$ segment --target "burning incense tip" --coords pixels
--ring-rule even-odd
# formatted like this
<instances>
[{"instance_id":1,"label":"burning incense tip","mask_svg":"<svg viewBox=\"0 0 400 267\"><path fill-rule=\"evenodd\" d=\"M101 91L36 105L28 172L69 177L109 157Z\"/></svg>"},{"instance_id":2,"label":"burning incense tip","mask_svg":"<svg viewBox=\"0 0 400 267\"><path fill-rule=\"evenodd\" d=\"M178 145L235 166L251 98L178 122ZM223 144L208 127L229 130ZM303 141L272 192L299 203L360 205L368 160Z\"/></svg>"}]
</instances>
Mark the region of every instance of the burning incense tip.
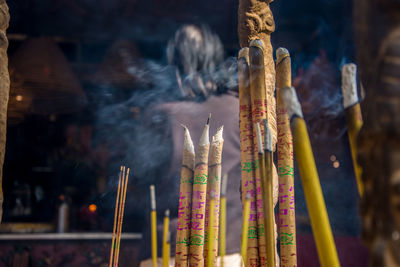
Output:
<instances>
[{"instance_id":1,"label":"burning incense tip","mask_svg":"<svg viewBox=\"0 0 400 267\"><path fill-rule=\"evenodd\" d=\"M249 49L250 48L247 47L243 48L239 51L238 58L239 59L243 58L244 60L245 58L246 63L249 64Z\"/></svg>"},{"instance_id":2,"label":"burning incense tip","mask_svg":"<svg viewBox=\"0 0 400 267\"><path fill-rule=\"evenodd\" d=\"M170 211L168 208L165 212L165 217L169 217L170 215Z\"/></svg>"},{"instance_id":3,"label":"burning incense tip","mask_svg":"<svg viewBox=\"0 0 400 267\"><path fill-rule=\"evenodd\" d=\"M257 139L258 149L259 154L263 154L264 151L262 142L261 131L260 124L258 122L255 124L256 130L256 135Z\"/></svg>"},{"instance_id":4,"label":"burning incense tip","mask_svg":"<svg viewBox=\"0 0 400 267\"><path fill-rule=\"evenodd\" d=\"M246 198L244 199L249 200L251 199L251 195L252 194L248 193L246 194Z\"/></svg>"},{"instance_id":5,"label":"burning incense tip","mask_svg":"<svg viewBox=\"0 0 400 267\"><path fill-rule=\"evenodd\" d=\"M285 57L289 57L290 55L289 51L285 48L281 47L277 49L276 52L277 63L279 64Z\"/></svg>"},{"instance_id":6,"label":"burning incense tip","mask_svg":"<svg viewBox=\"0 0 400 267\"><path fill-rule=\"evenodd\" d=\"M264 140L265 150L269 152L272 152L272 139L271 132L269 127L268 120L266 119L263 120L264 128Z\"/></svg>"},{"instance_id":7,"label":"burning incense tip","mask_svg":"<svg viewBox=\"0 0 400 267\"><path fill-rule=\"evenodd\" d=\"M203 146L204 145L208 145L209 143L209 123L211 116L211 112L207 120L207 122L205 126L202 134L200 138L198 146L199 145Z\"/></svg>"},{"instance_id":8,"label":"burning incense tip","mask_svg":"<svg viewBox=\"0 0 400 267\"><path fill-rule=\"evenodd\" d=\"M345 64L342 69L342 85L343 101L343 105L345 109L357 103L358 102L356 77L357 67L355 64L351 63L349 64Z\"/></svg>"},{"instance_id":9,"label":"burning incense tip","mask_svg":"<svg viewBox=\"0 0 400 267\"><path fill-rule=\"evenodd\" d=\"M191 138L190 133L188 129L185 125L181 124L181 125L184 129L184 141L183 148L187 150L188 151L193 154L195 153L194 148L193 142Z\"/></svg>"},{"instance_id":10,"label":"burning incense tip","mask_svg":"<svg viewBox=\"0 0 400 267\"><path fill-rule=\"evenodd\" d=\"M255 39L251 41L249 45L251 47L257 47L261 49L262 50L264 49L264 45L262 41L263 40L257 39Z\"/></svg>"},{"instance_id":11,"label":"burning incense tip","mask_svg":"<svg viewBox=\"0 0 400 267\"><path fill-rule=\"evenodd\" d=\"M150 194L151 206L151 210L155 211L156 209L156 202L155 191L155 187L156 186L152 185L150 187Z\"/></svg>"},{"instance_id":12,"label":"burning incense tip","mask_svg":"<svg viewBox=\"0 0 400 267\"><path fill-rule=\"evenodd\" d=\"M207 120L206 125L209 125L211 117L211 113L210 112Z\"/></svg>"},{"instance_id":13,"label":"burning incense tip","mask_svg":"<svg viewBox=\"0 0 400 267\"><path fill-rule=\"evenodd\" d=\"M226 196L227 189L227 185L228 175L225 173L222 178L221 191L221 196Z\"/></svg>"},{"instance_id":14,"label":"burning incense tip","mask_svg":"<svg viewBox=\"0 0 400 267\"><path fill-rule=\"evenodd\" d=\"M297 116L303 118L303 115L301 107L296 93L294 87L288 87L281 89L282 91L282 96L286 104L287 109L290 120L291 118L292 120L293 116Z\"/></svg>"}]
</instances>

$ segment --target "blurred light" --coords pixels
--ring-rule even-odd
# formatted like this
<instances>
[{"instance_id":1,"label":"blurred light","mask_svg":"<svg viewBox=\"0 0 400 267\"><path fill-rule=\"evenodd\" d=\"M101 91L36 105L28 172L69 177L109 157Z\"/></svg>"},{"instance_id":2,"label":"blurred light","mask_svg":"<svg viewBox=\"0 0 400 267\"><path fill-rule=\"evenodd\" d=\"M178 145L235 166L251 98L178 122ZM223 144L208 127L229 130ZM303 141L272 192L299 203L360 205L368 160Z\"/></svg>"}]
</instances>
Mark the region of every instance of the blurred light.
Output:
<instances>
[{"instance_id":1,"label":"blurred light","mask_svg":"<svg viewBox=\"0 0 400 267\"><path fill-rule=\"evenodd\" d=\"M15 97L16 101L21 102L23 100L23 96L22 95L18 95Z\"/></svg>"},{"instance_id":2,"label":"blurred light","mask_svg":"<svg viewBox=\"0 0 400 267\"><path fill-rule=\"evenodd\" d=\"M334 161L333 164L334 169L335 168L339 168L340 166L340 165L339 161Z\"/></svg>"},{"instance_id":3,"label":"blurred light","mask_svg":"<svg viewBox=\"0 0 400 267\"><path fill-rule=\"evenodd\" d=\"M331 161L335 161L336 160L336 156L335 155L331 155L330 158Z\"/></svg>"},{"instance_id":4,"label":"blurred light","mask_svg":"<svg viewBox=\"0 0 400 267\"><path fill-rule=\"evenodd\" d=\"M98 207L94 204L90 204L89 207L89 211L94 212L96 212L97 208Z\"/></svg>"}]
</instances>

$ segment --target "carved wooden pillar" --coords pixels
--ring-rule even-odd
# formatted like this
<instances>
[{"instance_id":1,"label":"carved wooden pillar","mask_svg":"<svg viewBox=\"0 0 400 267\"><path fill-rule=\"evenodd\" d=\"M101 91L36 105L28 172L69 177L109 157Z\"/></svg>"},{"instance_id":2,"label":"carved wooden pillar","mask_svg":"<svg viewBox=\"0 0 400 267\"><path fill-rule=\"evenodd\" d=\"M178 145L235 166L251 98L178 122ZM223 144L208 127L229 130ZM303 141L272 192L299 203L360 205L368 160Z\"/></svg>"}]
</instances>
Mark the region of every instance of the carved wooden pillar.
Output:
<instances>
[{"instance_id":1,"label":"carved wooden pillar","mask_svg":"<svg viewBox=\"0 0 400 267\"><path fill-rule=\"evenodd\" d=\"M2 183L3 167L5 151L6 137L6 130L7 110L9 94L10 82L8 70L8 60L7 55L8 41L6 35L6 30L9 24L9 10L5 0L0 0L0 223L2 216L2 210L3 198Z\"/></svg>"},{"instance_id":2,"label":"carved wooden pillar","mask_svg":"<svg viewBox=\"0 0 400 267\"><path fill-rule=\"evenodd\" d=\"M271 43L271 34L275 29L275 25L273 15L270 8L270 4L273 0L239 0L239 13L238 30L240 46L243 48L248 47L251 41L257 39L261 39L264 58L265 80L267 117L270 130L271 130L272 140L274 151L277 140L276 109L276 100L274 95L275 87L275 63L273 59L273 49ZM258 228L259 234L258 248L259 252L258 259L258 266L266 266L266 257L270 257L270 255L266 255L265 240L263 227L259 223ZM278 196L278 177L275 167L273 181L273 197L274 205L276 205ZM249 256L246 266L255 266ZM252 104L252 116L254 116L257 106ZM257 218L262 220L262 215L257 208ZM276 252L276 265L279 266L279 258ZM275 227L275 237L277 237L276 226ZM256 82L251 78L250 83ZM255 128L253 128L253 135L255 135ZM253 118L253 122L258 119ZM262 122L260 127L263 129ZM250 65L250 70L253 68ZM256 65L254 68L257 69Z\"/></svg>"},{"instance_id":3,"label":"carved wooden pillar","mask_svg":"<svg viewBox=\"0 0 400 267\"><path fill-rule=\"evenodd\" d=\"M365 187L365 192L361 201L362 229L362 237L369 249L371 257L370 266L400 266L400 2L396 0L354 0L354 20L357 48L357 58L361 81L366 93L366 97L362 104L364 124L359 136L359 162L363 170L363 179Z\"/></svg>"}]
</instances>

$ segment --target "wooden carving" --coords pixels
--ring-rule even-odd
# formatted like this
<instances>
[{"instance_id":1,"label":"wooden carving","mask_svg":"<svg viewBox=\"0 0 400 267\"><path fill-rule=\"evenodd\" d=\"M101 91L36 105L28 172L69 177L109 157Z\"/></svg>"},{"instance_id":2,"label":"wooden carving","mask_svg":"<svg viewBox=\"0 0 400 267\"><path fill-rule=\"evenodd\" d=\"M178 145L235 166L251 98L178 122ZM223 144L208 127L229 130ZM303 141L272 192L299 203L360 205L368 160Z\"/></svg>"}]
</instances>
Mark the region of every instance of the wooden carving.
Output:
<instances>
[{"instance_id":1,"label":"wooden carving","mask_svg":"<svg viewBox=\"0 0 400 267\"><path fill-rule=\"evenodd\" d=\"M357 58L361 81L366 92L366 96L362 106L363 117L365 118L364 125L359 136L359 162L363 170L362 179L366 190L361 200L362 230L363 239L370 251L370 266L400 266L400 118L399 114L400 108L400 2L393 0L354 0L354 19L357 47Z\"/></svg>"},{"instance_id":2,"label":"wooden carving","mask_svg":"<svg viewBox=\"0 0 400 267\"><path fill-rule=\"evenodd\" d=\"M9 24L9 10L5 0L1 0L0 3L0 223L2 216L2 210L3 198L2 183L3 167L5 151L6 137L6 132L7 110L9 95L10 82L8 70L8 59L7 55L8 41L6 35L6 30Z\"/></svg>"}]
</instances>

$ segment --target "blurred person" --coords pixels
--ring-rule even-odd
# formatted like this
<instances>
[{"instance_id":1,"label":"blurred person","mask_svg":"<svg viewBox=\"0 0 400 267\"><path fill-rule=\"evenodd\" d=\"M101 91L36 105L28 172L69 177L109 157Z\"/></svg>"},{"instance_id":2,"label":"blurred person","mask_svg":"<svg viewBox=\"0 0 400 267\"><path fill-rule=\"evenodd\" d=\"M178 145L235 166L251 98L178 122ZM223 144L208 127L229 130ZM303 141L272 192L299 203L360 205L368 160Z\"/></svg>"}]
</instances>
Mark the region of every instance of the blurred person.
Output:
<instances>
[{"instance_id":1,"label":"blurred person","mask_svg":"<svg viewBox=\"0 0 400 267\"><path fill-rule=\"evenodd\" d=\"M222 158L222 174L228 174L227 204L227 253L238 252L240 247L241 218L240 185L240 149L239 126L239 103L237 95L236 65L224 60L223 46L218 36L213 33L205 26L185 25L180 28L169 42L167 48L167 55L168 63L175 68L175 75L180 93L182 97L180 101L173 101L159 104L153 107L146 113L144 121L148 128L157 129L163 138L159 142L164 144L168 142L170 149L161 151L158 153L167 153L167 164L163 166L163 171L154 181L156 188L158 221L159 227L158 239L160 242L162 227L162 215L167 208L171 210L172 252L174 255L175 247L181 165L182 163L182 148L184 136L184 131L181 124L186 125L190 132L195 148L210 112L212 115L210 125L210 139L216 132L218 127L225 125L223 134L224 142ZM144 236L144 243L142 257L150 258L150 231L147 223ZM149 220L148 214L145 220Z\"/></svg>"}]
</instances>

